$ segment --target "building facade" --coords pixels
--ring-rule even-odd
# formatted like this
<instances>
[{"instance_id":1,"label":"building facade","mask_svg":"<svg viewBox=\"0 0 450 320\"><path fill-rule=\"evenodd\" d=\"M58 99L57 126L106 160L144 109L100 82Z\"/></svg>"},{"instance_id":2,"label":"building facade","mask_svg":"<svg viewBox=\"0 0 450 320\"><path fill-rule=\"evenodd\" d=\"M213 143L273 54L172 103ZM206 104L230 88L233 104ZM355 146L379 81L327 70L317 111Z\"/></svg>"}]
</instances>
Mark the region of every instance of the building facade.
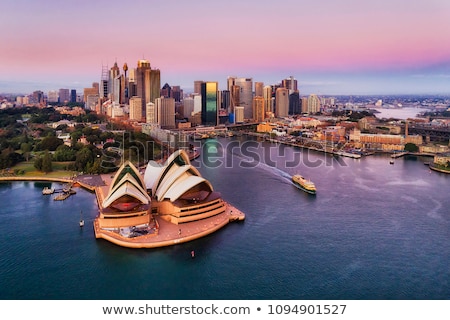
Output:
<instances>
[{"instance_id":1,"label":"building facade","mask_svg":"<svg viewBox=\"0 0 450 320\"><path fill-rule=\"evenodd\" d=\"M201 87L202 107L201 114L202 120L202 124L207 125L211 125L216 126L218 123L218 111L219 107L218 94L218 82L204 82Z\"/></svg>"}]
</instances>

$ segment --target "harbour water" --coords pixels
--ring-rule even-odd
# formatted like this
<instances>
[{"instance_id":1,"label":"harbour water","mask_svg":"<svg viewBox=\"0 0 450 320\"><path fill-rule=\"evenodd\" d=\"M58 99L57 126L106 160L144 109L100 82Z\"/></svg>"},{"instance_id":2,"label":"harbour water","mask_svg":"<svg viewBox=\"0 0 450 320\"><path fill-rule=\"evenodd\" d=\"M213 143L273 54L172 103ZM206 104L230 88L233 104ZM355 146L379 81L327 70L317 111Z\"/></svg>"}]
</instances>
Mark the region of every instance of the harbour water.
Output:
<instances>
[{"instance_id":1,"label":"harbour water","mask_svg":"<svg viewBox=\"0 0 450 320\"><path fill-rule=\"evenodd\" d=\"M64 201L53 201L51 196L42 196L42 189L50 184L35 182L0 183L0 244L0 299L270 299L450 299L450 175L430 171L422 162L430 160L414 157L396 159L394 165L389 164L390 157L373 155L360 159L342 158L286 146L239 137L206 140L197 145L203 155L193 163L223 197L246 214L246 221L230 224L212 235L186 244L156 249L125 249L94 237L92 222L98 212L94 194L82 189ZM289 179L297 172L315 182L317 195L309 195L296 188ZM84 229L78 226L81 210L85 221ZM193 260L190 254L193 249L196 254Z\"/></svg>"}]
</instances>

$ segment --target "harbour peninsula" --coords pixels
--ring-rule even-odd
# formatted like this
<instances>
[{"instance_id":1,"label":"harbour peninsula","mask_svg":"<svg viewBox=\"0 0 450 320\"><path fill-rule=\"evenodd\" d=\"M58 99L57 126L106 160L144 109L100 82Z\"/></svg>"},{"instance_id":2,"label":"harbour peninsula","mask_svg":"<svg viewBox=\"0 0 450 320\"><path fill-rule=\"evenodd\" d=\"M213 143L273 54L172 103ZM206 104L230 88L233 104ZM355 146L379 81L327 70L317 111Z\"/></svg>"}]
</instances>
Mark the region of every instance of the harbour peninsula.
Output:
<instances>
[{"instance_id":1,"label":"harbour peninsula","mask_svg":"<svg viewBox=\"0 0 450 320\"><path fill-rule=\"evenodd\" d=\"M99 209L99 213L93 225L96 238L101 238L120 246L132 248L154 248L179 244L195 240L208 235L220 229L232 221L241 221L245 219L245 214L235 207L222 199L219 193L215 192L209 182L200 176L197 170L190 165L188 153L182 151L178 151L167 160L165 165L158 165L162 170L166 167L174 165L175 161L182 159L183 163L178 163L180 175L164 175L154 182L161 185L165 178L171 181L173 186L172 191L167 188L165 196L161 196L161 191L156 196L156 190L144 190L144 179L136 168L129 162L125 162L115 174L87 175L81 175L69 177L31 176L14 176L0 177L0 181L40 181L69 183L74 186L82 187L95 193ZM185 172L190 170L191 174L186 176ZM148 165L155 166L157 162L153 162Z\"/></svg>"}]
</instances>

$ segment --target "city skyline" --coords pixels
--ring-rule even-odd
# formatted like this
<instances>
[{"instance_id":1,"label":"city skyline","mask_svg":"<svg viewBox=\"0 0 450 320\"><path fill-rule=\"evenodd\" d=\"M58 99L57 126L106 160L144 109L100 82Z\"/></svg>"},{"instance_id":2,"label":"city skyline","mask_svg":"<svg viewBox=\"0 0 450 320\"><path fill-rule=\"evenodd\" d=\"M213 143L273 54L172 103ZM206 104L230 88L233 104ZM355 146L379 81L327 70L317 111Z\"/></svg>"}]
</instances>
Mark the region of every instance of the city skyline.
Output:
<instances>
[{"instance_id":1,"label":"city skyline","mask_svg":"<svg viewBox=\"0 0 450 320\"><path fill-rule=\"evenodd\" d=\"M152 69L161 69L161 84L179 85L187 91L192 90L196 80L217 81L221 90L226 88L226 80L228 76L249 77L268 85L277 83L292 75L298 80L300 93L305 94L450 94L450 35L446 24L450 17L450 3L446 1L411 1L399 0L368 3L352 0L335 2L303 0L299 1L287 0L282 5L267 1L240 1L212 2L200 0L179 3L175 1L84 1L58 3L51 0L38 1L16 0L2 4L0 23L5 31L0 36L3 47L0 53L0 92L11 93L27 93L37 90L47 91L62 88L81 90L100 80L103 65L111 68L116 60L120 67L126 62L130 68L136 68L138 59L149 59Z\"/></svg>"}]
</instances>

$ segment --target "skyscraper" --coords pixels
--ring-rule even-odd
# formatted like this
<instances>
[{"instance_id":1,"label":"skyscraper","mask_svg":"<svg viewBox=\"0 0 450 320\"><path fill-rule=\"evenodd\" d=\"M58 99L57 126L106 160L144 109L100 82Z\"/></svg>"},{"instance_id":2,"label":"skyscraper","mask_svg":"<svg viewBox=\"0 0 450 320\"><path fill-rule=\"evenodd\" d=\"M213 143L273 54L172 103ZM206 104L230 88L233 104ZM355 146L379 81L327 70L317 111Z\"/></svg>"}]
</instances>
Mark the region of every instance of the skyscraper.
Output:
<instances>
[{"instance_id":1,"label":"skyscraper","mask_svg":"<svg viewBox=\"0 0 450 320\"><path fill-rule=\"evenodd\" d=\"M274 109L272 95L272 87L270 86L264 86L263 91L263 95L265 103L265 111L268 112L274 112Z\"/></svg>"},{"instance_id":2,"label":"skyscraper","mask_svg":"<svg viewBox=\"0 0 450 320\"><path fill-rule=\"evenodd\" d=\"M244 107L244 119L253 119L253 82L252 78L244 78L228 77L227 84L230 91L232 95L232 99L234 98L232 89L233 85L239 86L239 106Z\"/></svg>"},{"instance_id":3,"label":"skyscraper","mask_svg":"<svg viewBox=\"0 0 450 320\"><path fill-rule=\"evenodd\" d=\"M265 117L265 113L264 98L261 96L255 96L253 99L253 112L254 118L253 120L257 122L261 122L264 121Z\"/></svg>"},{"instance_id":4,"label":"skyscraper","mask_svg":"<svg viewBox=\"0 0 450 320\"><path fill-rule=\"evenodd\" d=\"M278 88L276 89L275 106L275 113L277 117L286 117L288 116L289 106L289 90L285 88Z\"/></svg>"},{"instance_id":5,"label":"skyscraper","mask_svg":"<svg viewBox=\"0 0 450 320\"><path fill-rule=\"evenodd\" d=\"M218 123L218 107L219 109L218 102L218 82L203 82L201 87L202 107L202 115L201 113L202 120L202 124L216 126Z\"/></svg>"},{"instance_id":6,"label":"skyscraper","mask_svg":"<svg viewBox=\"0 0 450 320\"><path fill-rule=\"evenodd\" d=\"M109 74L108 67L103 65L102 66L102 71L100 85L99 91L100 95L100 98L105 99L107 99L109 94Z\"/></svg>"},{"instance_id":7,"label":"skyscraper","mask_svg":"<svg viewBox=\"0 0 450 320\"><path fill-rule=\"evenodd\" d=\"M199 80L195 80L197 81L194 81L194 93L201 94L201 86L203 82L204 81Z\"/></svg>"},{"instance_id":8,"label":"skyscraper","mask_svg":"<svg viewBox=\"0 0 450 320\"><path fill-rule=\"evenodd\" d=\"M172 98L167 98L161 97L156 99L155 100L155 105L157 116L157 121L161 128L168 129L175 129L175 100Z\"/></svg>"},{"instance_id":9,"label":"skyscraper","mask_svg":"<svg viewBox=\"0 0 450 320\"><path fill-rule=\"evenodd\" d=\"M282 87L283 87L289 90L289 93L291 93L294 91L298 91L298 87L297 80L292 76L289 77L289 78L282 80Z\"/></svg>"},{"instance_id":10,"label":"skyscraper","mask_svg":"<svg viewBox=\"0 0 450 320\"><path fill-rule=\"evenodd\" d=\"M147 60L139 60L136 71L136 95L142 98L142 109L145 113L145 108L147 103L151 102L155 102L156 98L160 97L160 69L151 69L150 62Z\"/></svg>"},{"instance_id":11,"label":"skyscraper","mask_svg":"<svg viewBox=\"0 0 450 320\"><path fill-rule=\"evenodd\" d=\"M110 70L109 72L108 83L108 94L109 92L108 98L115 102L119 102L119 99L115 100L115 98L120 96L120 86L118 87L115 83L116 79L119 75L120 74L120 70L117 64L117 62L115 62L113 66ZM116 92L117 86L119 90L119 92Z\"/></svg>"},{"instance_id":12,"label":"skyscraper","mask_svg":"<svg viewBox=\"0 0 450 320\"><path fill-rule=\"evenodd\" d=\"M255 96L259 96L261 97L263 96L263 92L264 84L263 82L255 82Z\"/></svg>"},{"instance_id":13,"label":"skyscraper","mask_svg":"<svg viewBox=\"0 0 450 320\"><path fill-rule=\"evenodd\" d=\"M293 92L289 94L289 115L301 114L300 99L299 92L297 91L293 91Z\"/></svg>"}]
</instances>

